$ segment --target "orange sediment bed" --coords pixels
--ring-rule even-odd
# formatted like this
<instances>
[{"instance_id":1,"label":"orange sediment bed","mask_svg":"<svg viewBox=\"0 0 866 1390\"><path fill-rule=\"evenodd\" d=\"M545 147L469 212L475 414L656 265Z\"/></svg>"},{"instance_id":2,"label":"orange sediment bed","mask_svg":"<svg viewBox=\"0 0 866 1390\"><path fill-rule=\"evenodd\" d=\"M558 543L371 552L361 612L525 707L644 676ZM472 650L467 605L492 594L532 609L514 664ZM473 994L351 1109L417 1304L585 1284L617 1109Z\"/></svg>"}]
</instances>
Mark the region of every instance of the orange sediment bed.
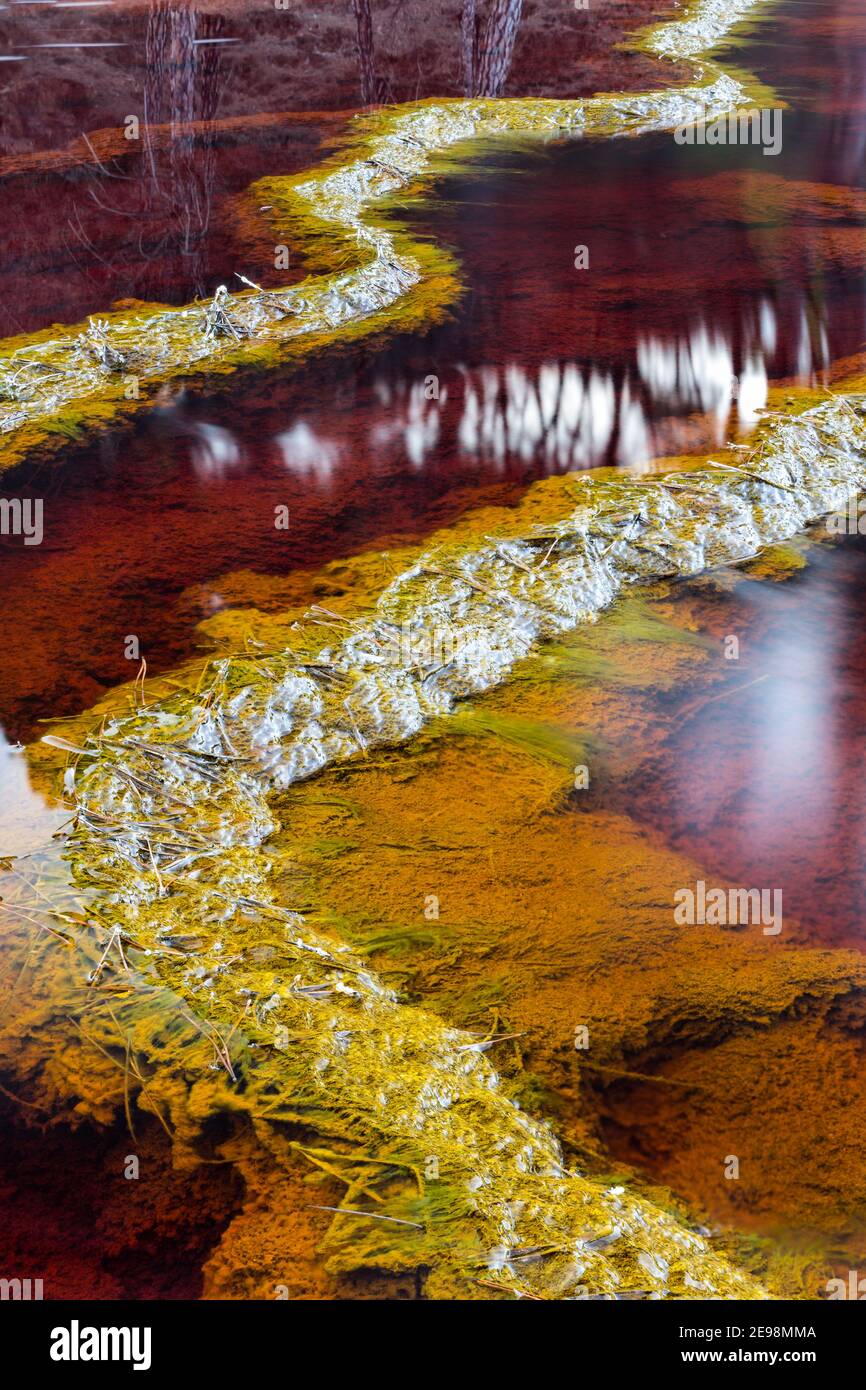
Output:
<instances>
[{"instance_id":1,"label":"orange sediment bed","mask_svg":"<svg viewBox=\"0 0 866 1390\"><path fill-rule=\"evenodd\" d=\"M552 1117L569 1161L632 1189L636 1172L674 1189L697 1214L730 1230L783 1238L781 1254L767 1240L741 1250L730 1233L725 1243L755 1269L768 1269L776 1291L817 1297L838 1249L856 1260L859 1175L856 1063L864 978L860 956L808 950L787 921L784 945L758 933L677 928L670 909L671 885L701 877L701 866L660 848L625 814L601 809L593 789L574 791L575 766L604 764L606 779L620 782L637 773L665 736L651 717L657 692L706 687L719 653L702 629L706 599L662 586L527 662L513 681L403 751L383 752L291 789L275 808L285 828L270 846L289 900L302 906L323 941L348 940L359 960L407 999L478 1039L503 1036L489 1051L510 1092L532 1112ZM59 1120L67 1103L109 1124L124 1109L124 1035L132 1041L132 1122L136 1129L157 1109L172 1130L176 1159L185 1168L208 1156L237 1167L247 1191L206 1262L204 1292L213 1297L272 1297L281 1285L294 1297L412 1295L414 1283L351 1282L348 1274L327 1273L315 1252L332 1218L317 1205L368 1207L372 1165L350 1170L348 1150L297 1123L270 1128L267 1114L250 1116L225 1071L207 1071L214 1049L167 992L127 1004L124 970L114 967L101 978L109 997L88 990L81 959L47 936L33 948L31 975L6 1021L28 1088ZM810 1102L813 1084L839 1070L839 1104L853 1109L817 1168L802 1163L822 1111ZM255 1062L243 1021L230 1049L240 1079ZM234 1116L215 1149L203 1141L209 1116ZM741 1181L725 1182L722 1159L734 1152L742 1159ZM280 946L262 939L252 950L273 970ZM362 1185L351 1199L333 1175L342 1171ZM232 631L231 614L208 625L217 640ZM70 1040L65 1015L88 1008ZM576 1029L587 1028L589 1047L575 1048ZM73 996L58 990L58 960ZM189 936L176 947L196 950ZM377 1258L388 1265L384 1239Z\"/></svg>"},{"instance_id":2,"label":"orange sediment bed","mask_svg":"<svg viewBox=\"0 0 866 1390\"><path fill-rule=\"evenodd\" d=\"M783 942L770 941L759 928L677 927L672 908L675 887L715 877L609 801L609 788L652 775L670 727L696 701L724 692L723 639L703 637L713 607L699 590L630 599L553 652L529 661L512 682L478 703L401 755L385 754L372 767L332 772L289 793L280 811L300 874L297 891L314 906L312 919L341 934L410 999L480 1034L502 1033L491 1054L521 1100L552 1118L569 1154L611 1173L627 1169L672 1190L705 1222L726 1230L734 1250L771 1272L771 1287L798 1296L821 1297L838 1263L854 1268L866 1249L859 1133L865 1113L858 1068L862 1065L863 963L859 953L819 949L786 916ZM835 1077L830 1130L820 1091ZM575 789L575 771L585 766L592 772L588 788ZM728 1156L739 1157L736 1181L725 1172ZM671 715L658 718L662 692Z\"/></svg>"}]
</instances>

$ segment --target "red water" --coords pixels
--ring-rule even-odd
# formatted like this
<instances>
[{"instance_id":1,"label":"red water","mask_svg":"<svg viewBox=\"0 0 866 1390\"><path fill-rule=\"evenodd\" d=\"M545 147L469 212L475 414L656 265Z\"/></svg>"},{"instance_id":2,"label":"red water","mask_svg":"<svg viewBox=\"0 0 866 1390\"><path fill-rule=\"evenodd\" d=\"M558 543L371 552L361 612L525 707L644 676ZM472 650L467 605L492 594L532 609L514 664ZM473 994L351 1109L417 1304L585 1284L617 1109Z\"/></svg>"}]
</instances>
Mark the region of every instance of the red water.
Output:
<instances>
[{"instance_id":1,"label":"red water","mask_svg":"<svg viewBox=\"0 0 866 1390\"><path fill-rule=\"evenodd\" d=\"M152 671L170 667L197 645L194 623L237 594L225 577L240 569L281 575L396 537L417 537L479 501L512 501L531 480L552 470L622 463L712 446L753 423L769 378L823 379L832 361L864 344L864 199L861 170L851 167L852 108L820 110L829 63L863 72L865 23L838 53L821 48L823 87L815 83L816 50L807 25L816 7L802 3L781 11L770 51L755 43L736 58L765 74L790 73L808 107L788 114L782 155L771 159L748 147L687 148L665 137L491 151L409 213L416 229L454 248L467 289L449 324L413 338L329 354L308 368L242 378L153 412L141 425L5 479L5 491L44 498L45 542L37 549L5 536L0 543L0 577L10 629L0 677L0 722L12 739L31 736L38 718L86 708L104 688L130 676L123 639L135 633ZM208 290L232 268L232 245L226 199L248 175L297 163L298 148L280 150L282 130L251 139L234 134L216 150L220 194L200 271ZM14 201L24 187L32 237L77 195L80 170L8 182ZM94 306L110 279L116 295L121 281L80 248L80 273L69 272L68 312ZM29 294L42 262L24 251L5 299L10 314L32 323L40 301ZM176 246L163 265L157 256L146 290L180 300L188 290ZM858 184L840 197L825 185L856 173ZM274 507L290 507L290 532L274 530ZM107 171L97 196L126 196ZM241 246L245 271L268 278L250 259L248 238ZM576 245L589 248L589 269L574 269ZM427 401L423 383L436 375L440 399ZM306 126L301 154L322 132Z\"/></svg>"},{"instance_id":2,"label":"red water","mask_svg":"<svg viewBox=\"0 0 866 1390\"><path fill-rule=\"evenodd\" d=\"M675 693L660 702L659 717L668 728L662 753L645 776L612 789L612 795L667 843L694 857L711 880L781 889L784 917L814 943L863 949L866 896L866 646L863 640L863 613L866 606L866 543L859 536L840 545L812 547L807 568L783 583L741 582L733 594L712 600L713 626L720 654L726 634L738 636L738 659L720 661L725 674L701 695L693 689Z\"/></svg>"},{"instance_id":3,"label":"red water","mask_svg":"<svg viewBox=\"0 0 866 1390\"><path fill-rule=\"evenodd\" d=\"M80 138L77 152L58 173L0 160L0 238L5 250L0 272L0 338L31 332L55 323L75 323L125 300L179 304L207 295L238 272L258 275L265 284L285 284L301 273L300 264L277 274L262 259L275 256L262 227L259 236L236 217L234 202L255 179L268 175L292 174L315 163L345 120L265 120L251 124L229 124L172 140L167 124L157 134L152 158L117 136L98 145L99 166Z\"/></svg>"}]
</instances>

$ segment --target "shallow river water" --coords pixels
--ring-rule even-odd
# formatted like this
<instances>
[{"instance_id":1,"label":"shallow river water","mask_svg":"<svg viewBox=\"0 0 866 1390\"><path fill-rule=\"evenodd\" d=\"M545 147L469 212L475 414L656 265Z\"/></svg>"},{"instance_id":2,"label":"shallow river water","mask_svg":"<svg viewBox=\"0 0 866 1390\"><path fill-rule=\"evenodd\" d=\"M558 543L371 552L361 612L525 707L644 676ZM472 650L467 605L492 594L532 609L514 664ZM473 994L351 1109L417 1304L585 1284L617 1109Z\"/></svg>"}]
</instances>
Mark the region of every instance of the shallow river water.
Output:
<instances>
[{"instance_id":1,"label":"shallow river water","mask_svg":"<svg viewBox=\"0 0 866 1390\"><path fill-rule=\"evenodd\" d=\"M818 1298L827 1277L865 1257L861 1000L866 821L865 541L816 529L744 566L687 581L658 581L517 668L514 678L403 747L329 771L280 795L278 847L292 861L285 899L357 949L399 996L460 1027L505 1036L490 1054L525 1107L554 1123L570 1161L654 1191L753 1256L752 1268ZM53 770L32 746L50 720L75 744L145 657L148 683L241 643L237 635L314 603L347 606L379 589L429 535L461 522L483 534L494 509L514 507L541 478L605 467L639 476L751 437L768 402L843 380L866 345L866 17L857 0L786 0L755 19L715 56L755 75L785 101L783 149L681 146L667 133L612 140L496 141L390 215L454 254L463 290L440 325L327 350L298 367L196 379L127 426L33 459L3 478L3 496L44 499L44 543L0 540L5 643L0 658L0 854L33 854L29 890L51 893L59 862L47 840L68 817ZM255 1146L221 1116L182 1136L186 1160L169 1175L168 1141L148 1102L137 1141L155 1176L133 1203L107 1183L130 1144L123 1102L79 1076L84 981L35 979L32 897L5 928L2 1102L8 1137L0 1194L9 1211L7 1262L49 1270L55 1296L267 1296L270 1240L292 1249L291 1293L303 1296L416 1296L414 1278L327 1274L315 1247L327 1225L296 1158L276 1207ZM29 233L3 274L5 335L77 320L130 297L181 304L241 272L268 286L287 282L231 209L252 179L313 166L349 118L346 110L288 126L257 119L160 168L167 249L154 231L139 264L105 255L112 237L87 190L135 201L147 181L135 159L114 156L109 171L18 167L1 175ZM780 894L787 972L777 970L769 916L744 927L677 926L672 902L699 883ZM192 258L178 253L171 179L201 178L204 159L213 217ZM27 1085L45 1062L59 1098L50 1139L26 1127ZM61 276L45 278L45 246L65 223L77 250ZM259 1284L239 1279L249 1241L264 1248ZM75 1211L79 1185L101 1210L94 1230ZM77 1233L74 1258L57 1257L69 1222ZM287 506L288 530L271 522Z\"/></svg>"}]
</instances>

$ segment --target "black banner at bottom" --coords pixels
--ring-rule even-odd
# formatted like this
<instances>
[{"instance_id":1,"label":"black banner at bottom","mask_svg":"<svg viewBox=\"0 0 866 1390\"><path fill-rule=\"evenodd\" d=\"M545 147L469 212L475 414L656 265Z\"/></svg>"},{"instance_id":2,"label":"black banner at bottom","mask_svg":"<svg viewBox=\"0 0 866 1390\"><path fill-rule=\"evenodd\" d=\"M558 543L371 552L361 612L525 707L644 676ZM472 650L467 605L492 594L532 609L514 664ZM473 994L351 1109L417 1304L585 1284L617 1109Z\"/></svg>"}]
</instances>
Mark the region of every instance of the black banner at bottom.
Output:
<instances>
[{"instance_id":1,"label":"black banner at bottom","mask_svg":"<svg viewBox=\"0 0 866 1390\"><path fill-rule=\"evenodd\" d=\"M92 1380L105 1370L112 1375L185 1375L210 1378L220 1386L236 1375L293 1375L320 1361L323 1368L363 1368L366 1376L375 1379L379 1364L384 1381L416 1373L421 1355L425 1374L430 1376L438 1351L444 1374L466 1373L465 1359L474 1351L485 1374L515 1375L514 1356L556 1352L578 1374L600 1363L617 1372L701 1374L708 1366L731 1370L755 1367L773 1375L795 1368L819 1372L824 1378L854 1361L862 1334L862 1314L839 1301L742 1303L724 1301L646 1302L573 1301L542 1308L534 1301L508 1313L502 1301L457 1303L411 1302L275 1302L95 1303L0 1301L0 1318L9 1362L59 1382Z\"/></svg>"}]
</instances>

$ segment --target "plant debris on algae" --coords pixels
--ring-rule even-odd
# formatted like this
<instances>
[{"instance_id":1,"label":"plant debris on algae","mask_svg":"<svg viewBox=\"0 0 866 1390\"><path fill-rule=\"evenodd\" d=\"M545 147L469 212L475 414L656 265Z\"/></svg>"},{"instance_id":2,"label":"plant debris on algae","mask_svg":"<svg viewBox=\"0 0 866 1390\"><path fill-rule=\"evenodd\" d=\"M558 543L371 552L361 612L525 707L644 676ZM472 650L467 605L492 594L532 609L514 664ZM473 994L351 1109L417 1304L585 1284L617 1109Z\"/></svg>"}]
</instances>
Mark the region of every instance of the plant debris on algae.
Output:
<instances>
[{"instance_id":1,"label":"plant debris on algae","mask_svg":"<svg viewBox=\"0 0 866 1390\"><path fill-rule=\"evenodd\" d=\"M76 810L64 851L83 907L52 919L50 929L84 945L97 989L110 968L120 991L161 985L177 1000L182 1018L205 1038L227 1079L224 1102L265 1124L292 1121L329 1138L348 1177L348 1196L330 1234L331 1268L427 1269L431 1296L488 1295L490 1287L525 1297L763 1297L762 1288L674 1215L631 1192L567 1169L551 1128L515 1107L476 1037L404 1004L345 943L307 923L300 905L286 905L266 843L276 830L271 796L326 766L403 742L461 699L501 682L537 640L555 638L596 615L628 584L746 559L836 507L866 481L866 419L863 398L852 393L765 422L755 452L743 461L642 480L569 476L538 485L559 497L560 515L533 521L533 489L501 535L443 540L387 585L371 613L353 620L316 607L283 649L219 658L208 664L198 687L108 718L79 744L53 740L72 755L64 786ZM445 661L416 641L444 629L450 643Z\"/></svg>"}]
</instances>

